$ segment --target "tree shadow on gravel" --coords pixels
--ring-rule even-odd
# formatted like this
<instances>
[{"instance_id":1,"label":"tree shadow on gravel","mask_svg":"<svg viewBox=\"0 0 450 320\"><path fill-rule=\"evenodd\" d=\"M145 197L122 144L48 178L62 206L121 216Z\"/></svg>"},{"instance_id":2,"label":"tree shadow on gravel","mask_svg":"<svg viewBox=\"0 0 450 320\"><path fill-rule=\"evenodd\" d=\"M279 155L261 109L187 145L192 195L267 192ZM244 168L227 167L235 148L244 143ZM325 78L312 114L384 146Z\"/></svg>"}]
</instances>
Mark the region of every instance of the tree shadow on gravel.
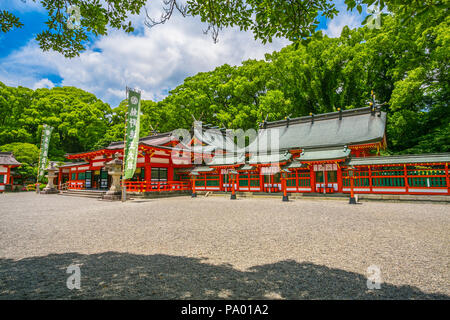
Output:
<instances>
[{"instance_id":1,"label":"tree shadow on gravel","mask_svg":"<svg viewBox=\"0 0 450 320\"><path fill-rule=\"evenodd\" d=\"M274 298L293 299L449 299L449 296L442 294L429 294L410 286L398 286L382 283L380 290L368 290L366 284L367 278L363 275L309 263L300 263L290 260L282 261L272 264L256 266L245 272L235 269L229 265L211 265L201 259L178 256L160 255L140 255L112 252L86 255L76 253L54 254L42 257L27 258L20 260L0 259L0 299L270 299ZM81 290L69 290L66 285L67 278L71 275L66 273L67 266L78 263L81 271Z\"/></svg>"}]
</instances>

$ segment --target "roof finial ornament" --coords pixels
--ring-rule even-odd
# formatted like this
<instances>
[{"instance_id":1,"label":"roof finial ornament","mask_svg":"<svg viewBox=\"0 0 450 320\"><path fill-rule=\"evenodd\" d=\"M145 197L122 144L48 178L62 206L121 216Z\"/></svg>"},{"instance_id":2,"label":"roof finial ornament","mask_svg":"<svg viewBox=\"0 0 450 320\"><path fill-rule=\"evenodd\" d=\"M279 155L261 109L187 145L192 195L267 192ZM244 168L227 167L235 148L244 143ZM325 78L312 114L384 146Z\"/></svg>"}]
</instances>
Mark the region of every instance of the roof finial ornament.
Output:
<instances>
[{"instance_id":1,"label":"roof finial ornament","mask_svg":"<svg viewBox=\"0 0 450 320\"><path fill-rule=\"evenodd\" d=\"M339 113L339 120L342 120L342 112L341 108L337 108L337 110Z\"/></svg>"},{"instance_id":2,"label":"roof finial ornament","mask_svg":"<svg viewBox=\"0 0 450 320\"><path fill-rule=\"evenodd\" d=\"M264 128L265 129L267 125L268 113L262 123L260 123L259 127L262 128Z\"/></svg>"},{"instance_id":3,"label":"roof finial ornament","mask_svg":"<svg viewBox=\"0 0 450 320\"><path fill-rule=\"evenodd\" d=\"M155 126L155 129L150 123L150 128L151 130L150 135L153 136L158 134L158 133L157 129L158 125Z\"/></svg>"},{"instance_id":4,"label":"roof finial ornament","mask_svg":"<svg viewBox=\"0 0 450 320\"><path fill-rule=\"evenodd\" d=\"M311 111L310 114L311 118L311 122L313 125L314 121L314 115Z\"/></svg>"},{"instance_id":5,"label":"roof finial ornament","mask_svg":"<svg viewBox=\"0 0 450 320\"><path fill-rule=\"evenodd\" d=\"M373 116L375 115L376 107L376 102L375 97L376 99L374 92L374 90L371 90L371 95L372 101L368 103L371 107L371 115Z\"/></svg>"},{"instance_id":6,"label":"roof finial ornament","mask_svg":"<svg viewBox=\"0 0 450 320\"><path fill-rule=\"evenodd\" d=\"M285 119L287 122L287 127L289 127L290 120L290 116L293 114L289 114L289 115L285 117Z\"/></svg>"}]
</instances>

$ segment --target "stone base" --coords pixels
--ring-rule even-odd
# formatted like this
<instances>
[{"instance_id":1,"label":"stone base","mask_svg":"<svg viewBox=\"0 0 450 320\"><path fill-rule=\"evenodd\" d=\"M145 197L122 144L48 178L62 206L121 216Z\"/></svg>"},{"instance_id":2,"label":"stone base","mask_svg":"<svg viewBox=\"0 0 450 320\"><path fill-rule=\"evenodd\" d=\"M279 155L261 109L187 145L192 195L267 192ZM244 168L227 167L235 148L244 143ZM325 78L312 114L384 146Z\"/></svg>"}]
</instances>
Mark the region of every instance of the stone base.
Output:
<instances>
[{"instance_id":1,"label":"stone base","mask_svg":"<svg viewBox=\"0 0 450 320\"><path fill-rule=\"evenodd\" d=\"M289 197L286 195L285 197L283 194L282 201L284 202L288 202L289 201Z\"/></svg>"},{"instance_id":2,"label":"stone base","mask_svg":"<svg viewBox=\"0 0 450 320\"><path fill-rule=\"evenodd\" d=\"M112 192L110 193L108 192L102 196L102 199L105 200L115 200L117 201L122 199L122 195L121 192Z\"/></svg>"},{"instance_id":3,"label":"stone base","mask_svg":"<svg viewBox=\"0 0 450 320\"><path fill-rule=\"evenodd\" d=\"M46 194L56 194L60 192L55 188L45 188L39 193Z\"/></svg>"}]
</instances>

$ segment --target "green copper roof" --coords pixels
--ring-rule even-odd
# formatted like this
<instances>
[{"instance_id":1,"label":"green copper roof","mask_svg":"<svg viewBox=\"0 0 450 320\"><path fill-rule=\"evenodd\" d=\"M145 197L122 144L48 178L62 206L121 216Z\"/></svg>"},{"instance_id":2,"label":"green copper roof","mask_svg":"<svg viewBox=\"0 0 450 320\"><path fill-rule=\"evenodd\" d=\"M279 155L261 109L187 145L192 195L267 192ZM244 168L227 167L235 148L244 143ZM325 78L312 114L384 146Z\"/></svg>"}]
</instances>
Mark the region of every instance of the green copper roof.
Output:
<instances>
[{"instance_id":1,"label":"green copper roof","mask_svg":"<svg viewBox=\"0 0 450 320\"><path fill-rule=\"evenodd\" d=\"M243 154L227 154L223 155L217 155L206 165L213 166L231 165L238 164L244 164L245 162L245 155Z\"/></svg>"},{"instance_id":2,"label":"green copper roof","mask_svg":"<svg viewBox=\"0 0 450 320\"><path fill-rule=\"evenodd\" d=\"M247 164L244 164L244 165L238 168L237 170L251 170L255 169L255 167L251 165Z\"/></svg>"},{"instance_id":3,"label":"green copper roof","mask_svg":"<svg viewBox=\"0 0 450 320\"><path fill-rule=\"evenodd\" d=\"M250 164L265 163L276 163L288 161L291 158L292 154L286 151L281 153L277 152L269 154L263 153L265 154L255 154L250 157L249 162Z\"/></svg>"},{"instance_id":4,"label":"green copper roof","mask_svg":"<svg viewBox=\"0 0 450 320\"><path fill-rule=\"evenodd\" d=\"M21 165L21 163L17 161L12 152L0 152L0 165L12 165L17 166Z\"/></svg>"},{"instance_id":5,"label":"green copper roof","mask_svg":"<svg viewBox=\"0 0 450 320\"><path fill-rule=\"evenodd\" d=\"M213 146L208 146L210 145L205 146L199 145L192 145L188 150L195 153L207 154L211 154L216 148Z\"/></svg>"},{"instance_id":6,"label":"green copper roof","mask_svg":"<svg viewBox=\"0 0 450 320\"><path fill-rule=\"evenodd\" d=\"M287 165L283 166L283 169L292 169L303 168L307 167L307 164L303 164L300 162L296 160L293 161Z\"/></svg>"},{"instance_id":7,"label":"green copper roof","mask_svg":"<svg viewBox=\"0 0 450 320\"><path fill-rule=\"evenodd\" d=\"M266 124L266 128L260 129L258 135L257 139L252 142L248 148L249 152L256 151L298 149L329 147L348 145L353 145L377 142L381 141L385 135L386 113L379 111L372 114L370 108L360 108L348 110L319 115L312 117L304 117L288 120L278 121Z\"/></svg>"},{"instance_id":8,"label":"green copper roof","mask_svg":"<svg viewBox=\"0 0 450 320\"><path fill-rule=\"evenodd\" d=\"M343 147L337 148L328 148L318 149L304 150L300 156L298 161L312 161L327 160L331 160L347 158L350 154L351 150Z\"/></svg>"},{"instance_id":9,"label":"green copper roof","mask_svg":"<svg viewBox=\"0 0 450 320\"><path fill-rule=\"evenodd\" d=\"M195 138L209 146L212 146L216 149L225 150L230 152L237 150L233 140L233 136L228 133L221 132L220 130L216 129L209 128L203 127L201 121L194 121L194 134Z\"/></svg>"},{"instance_id":10,"label":"green copper roof","mask_svg":"<svg viewBox=\"0 0 450 320\"><path fill-rule=\"evenodd\" d=\"M204 172L210 172L215 170L214 168L203 166L199 167L197 167L192 170L191 173L191 174L195 173Z\"/></svg>"},{"instance_id":11,"label":"green copper roof","mask_svg":"<svg viewBox=\"0 0 450 320\"><path fill-rule=\"evenodd\" d=\"M431 154L409 155L388 156L380 157L353 158L349 161L349 165L355 166L366 165L374 165L397 164L404 164L427 163L450 163L450 153L442 153L438 154Z\"/></svg>"}]
</instances>

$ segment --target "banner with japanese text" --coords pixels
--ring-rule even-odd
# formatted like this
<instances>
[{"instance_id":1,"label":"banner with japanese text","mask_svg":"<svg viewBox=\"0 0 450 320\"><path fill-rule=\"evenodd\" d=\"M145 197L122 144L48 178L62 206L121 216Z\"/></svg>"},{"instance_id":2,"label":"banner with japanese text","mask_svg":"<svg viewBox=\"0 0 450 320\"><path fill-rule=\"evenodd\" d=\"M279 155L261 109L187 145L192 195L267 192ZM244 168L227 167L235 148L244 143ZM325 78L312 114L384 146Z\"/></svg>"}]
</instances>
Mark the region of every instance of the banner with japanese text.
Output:
<instances>
[{"instance_id":1,"label":"banner with japanese text","mask_svg":"<svg viewBox=\"0 0 450 320\"><path fill-rule=\"evenodd\" d=\"M130 89L128 92L128 113L126 127L125 148L124 161L124 180L132 178L135 172L136 168L138 153L139 140L140 118L140 102L141 94L137 92Z\"/></svg>"},{"instance_id":2,"label":"banner with japanese text","mask_svg":"<svg viewBox=\"0 0 450 320\"><path fill-rule=\"evenodd\" d=\"M50 142L51 134L54 128L45 124L44 123L43 127L41 143L40 155L38 180L40 180L43 176L44 175L47 162L48 158L47 159L48 154L49 142Z\"/></svg>"}]
</instances>

